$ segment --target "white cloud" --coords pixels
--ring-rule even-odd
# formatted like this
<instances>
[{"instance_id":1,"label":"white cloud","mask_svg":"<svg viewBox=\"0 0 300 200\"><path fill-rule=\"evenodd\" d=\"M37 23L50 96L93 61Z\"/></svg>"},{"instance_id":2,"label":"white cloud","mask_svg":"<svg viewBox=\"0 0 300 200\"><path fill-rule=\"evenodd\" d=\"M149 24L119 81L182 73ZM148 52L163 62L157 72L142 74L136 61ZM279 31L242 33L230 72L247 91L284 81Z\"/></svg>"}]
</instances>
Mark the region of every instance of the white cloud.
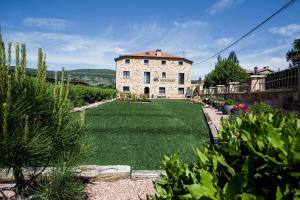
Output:
<instances>
[{"instance_id":1,"label":"white cloud","mask_svg":"<svg viewBox=\"0 0 300 200\"><path fill-rule=\"evenodd\" d=\"M53 18L42 18L28 17L24 19L23 22L25 25L35 27L44 28L56 30L61 30L66 28L70 23L67 21L63 19Z\"/></svg>"},{"instance_id":2,"label":"white cloud","mask_svg":"<svg viewBox=\"0 0 300 200\"><path fill-rule=\"evenodd\" d=\"M229 45L233 40L233 38L224 37L224 38L217 39L216 42L217 46L222 47Z\"/></svg>"},{"instance_id":3,"label":"white cloud","mask_svg":"<svg viewBox=\"0 0 300 200\"><path fill-rule=\"evenodd\" d=\"M296 35L294 34L299 34L300 32L300 24L288 24L290 25L279 27L274 27L269 29L270 32L275 34L279 34L285 36L292 37Z\"/></svg>"},{"instance_id":4,"label":"white cloud","mask_svg":"<svg viewBox=\"0 0 300 200\"><path fill-rule=\"evenodd\" d=\"M167 25L162 25L157 22L138 24L130 24L121 30L118 26L111 25L103 30L102 34L89 35L67 34L55 32L26 32L8 31L3 33L5 41L20 42L25 42L27 46L28 66L32 67L36 66L38 47L43 47L44 52L47 53L47 60L49 69L59 69L62 65L68 69L91 68L106 68L115 69L114 59L121 54L160 48L164 51L181 56L183 52L187 58L195 62L198 62L209 57L234 40L229 36L218 38L213 37L211 25L201 28L208 23L194 20L188 20L183 22L176 21L172 22ZM268 65L276 68L286 66L285 57L285 50L290 47L291 41L287 41L283 44L267 49L263 49L259 51L254 51L255 47L251 44L259 44L261 49L261 41L249 39L243 42L242 48L247 47L241 52L240 44L234 47L242 65L247 67ZM214 68L216 57L207 62L192 66L192 78L195 79L208 73ZM116 36L115 33L123 33ZM224 56L229 53L225 51Z\"/></svg>"},{"instance_id":5,"label":"white cloud","mask_svg":"<svg viewBox=\"0 0 300 200\"><path fill-rule=\"evenodd\" d=\"M241 2L241 0L219 0L209 8L208 11L209 14L212 15L225 9L237 4Z\"/></svg>"},{"instance_id":6,"label":"white cloud","mask_svg":"<svg viewBox=\"0 0 300 200\"><path fill-rule=\"evenodd\" d=\"M177 27L183 28L192 27L190 26L195 27L201 27L207 25L207 23L197 20L191 20L183 22L174 21L173 24L174 25Z\"/></svg>"}]
</instances>

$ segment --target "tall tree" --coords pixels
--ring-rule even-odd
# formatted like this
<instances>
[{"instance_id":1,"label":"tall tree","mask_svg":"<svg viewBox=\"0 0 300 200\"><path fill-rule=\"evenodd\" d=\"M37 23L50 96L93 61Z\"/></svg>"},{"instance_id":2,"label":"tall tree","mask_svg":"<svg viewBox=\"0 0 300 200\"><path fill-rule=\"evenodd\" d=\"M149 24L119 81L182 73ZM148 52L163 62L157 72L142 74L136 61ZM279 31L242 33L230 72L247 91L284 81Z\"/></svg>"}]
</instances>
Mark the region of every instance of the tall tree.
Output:
<instances>
[{"instance_id":1,"label":"tall tree","mask_svg":"<svg viewBox=\"0 0 300 200\"><path fill-rule=\"evenodd\" d=\"M291 66L294 67L299 66L300 62L300 38L296 39L295 39L293 43L293 48L289 51L287 52L286 57L287 61L290 62L291 62Z\"/></svg>"},{"instance_id":2,"label":"tall tree","mask_svg":"<svg viewBox=\"0 0 300 200\"><path fill-rule=\"evenodd\" d=\"M239 63L239 61L235 52L236 51L231 51L229 54L228 59L230 59L234 61L235 63Z\"/></svg>"},{"instance_id":3,"label":"tall tree","mask_svg":"<svg viewBox=\"0 0 300 200\"><path fill-rule=\"evenodd\" d=\"M226 58L222 58L222 59L218 61L215 65L215 68L210 73L206 75L205 80L205 87L213 86L218 85L226 85L230 82L236 81L241 83L245 82L248 77L248 75L234 60Z\"/></svg>"}]
</instances>

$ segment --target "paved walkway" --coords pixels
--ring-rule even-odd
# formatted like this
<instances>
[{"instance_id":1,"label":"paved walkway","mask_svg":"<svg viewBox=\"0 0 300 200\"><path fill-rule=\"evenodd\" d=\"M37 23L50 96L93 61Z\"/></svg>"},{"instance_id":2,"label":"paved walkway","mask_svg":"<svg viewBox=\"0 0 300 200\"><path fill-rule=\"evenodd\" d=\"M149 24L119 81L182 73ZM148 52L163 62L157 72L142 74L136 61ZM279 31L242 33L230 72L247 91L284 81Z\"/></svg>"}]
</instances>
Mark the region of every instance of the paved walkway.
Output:
<instances>
[{"instance_id":1,"label":"paved walkway","mask_svg":"<svg viewBox=\"0 0 300 200\"><path fill-rule=\"evenodd\" d=\"M104 104L109 103L116 100L117 99L113 99L111 100L105 100L98 102L93 103L85 106L79 107L74 108L73 111L76 112L80 112L90 108L95 108L99 106Z\"/></svg>"}]
</instances>

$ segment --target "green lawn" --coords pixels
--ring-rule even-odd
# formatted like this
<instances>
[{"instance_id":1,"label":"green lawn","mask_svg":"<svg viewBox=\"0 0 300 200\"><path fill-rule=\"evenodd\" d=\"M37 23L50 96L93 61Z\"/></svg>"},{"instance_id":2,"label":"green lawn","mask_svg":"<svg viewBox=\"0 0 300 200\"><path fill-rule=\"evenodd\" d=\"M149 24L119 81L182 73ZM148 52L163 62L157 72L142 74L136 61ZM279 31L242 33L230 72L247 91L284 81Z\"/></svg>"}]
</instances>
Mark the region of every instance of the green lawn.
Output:
<instances>
[{"instance_id":1,"label":"green lawn","mask_svg":"<svg viewBox=\"0 0 300 200\"><path fill-rule=\"evenodd\" d=\"M132 103L116 101L86 112L86 121L89 141L91 141L94 147L94 154L84 161L85 164L112 165L122 164L131 166L135 169L159 169L163 155L180 152L182 158L186 160L190 160L194 157L192 151L192 147L202 145L209 142L209 137L208 128L203 115L199 104L193 104L187 100L156 100L150 103Z\"/></svg>"}]
</instances>

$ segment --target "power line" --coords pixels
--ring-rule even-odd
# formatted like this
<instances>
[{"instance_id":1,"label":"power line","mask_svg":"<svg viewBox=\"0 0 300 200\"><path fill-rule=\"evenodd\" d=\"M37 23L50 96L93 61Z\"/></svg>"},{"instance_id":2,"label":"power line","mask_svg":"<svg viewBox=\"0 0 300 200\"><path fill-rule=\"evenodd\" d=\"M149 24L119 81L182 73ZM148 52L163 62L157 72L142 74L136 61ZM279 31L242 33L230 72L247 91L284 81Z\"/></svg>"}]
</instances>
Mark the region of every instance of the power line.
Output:
<instances>
[{"instance_id":1,"label":"power line","mask_svg":"<svg viewBox=\"0 0 300 200\"><path fill-rule=\"evenodd\" d=\"M292 4L297 0L290 0L288 3L283 6L278 10L271 15L249 31L233 42L225 48L217 53L213 55L206 59L199 62L194 63L193 65L201 64L202 63L206 62L211 59L217 56L227 50L231 47L233 46L248 36L263 25L269 21L274 17L277 15Z\"/></svg>"}]
</instances>

